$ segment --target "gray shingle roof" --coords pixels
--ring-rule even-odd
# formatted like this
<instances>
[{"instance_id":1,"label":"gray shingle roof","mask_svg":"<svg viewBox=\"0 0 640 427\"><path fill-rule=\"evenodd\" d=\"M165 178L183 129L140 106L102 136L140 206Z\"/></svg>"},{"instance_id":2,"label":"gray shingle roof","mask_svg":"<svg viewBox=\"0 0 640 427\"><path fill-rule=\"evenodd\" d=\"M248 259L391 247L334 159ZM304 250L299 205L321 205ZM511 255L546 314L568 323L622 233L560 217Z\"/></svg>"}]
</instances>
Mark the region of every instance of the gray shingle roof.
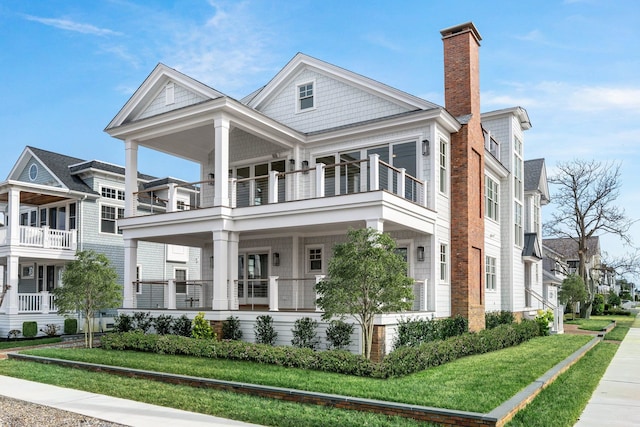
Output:
<instances>
[{"instance_id":1,"label":"gray shingle roof","mask_svg":"<svg viewBox=\"0 0 640 427\"><path fill-rule=\"evenodd\" d=\"M70 173L68 166L74 164L85 161L84 160L37 148L29 146L27 148L70 190L92 194L98 194L78 177Z\"/></svg>"},{"instance_id":2,"label":"gray shingle roof","mask_svg":"<svg viewBox=\"0 0 640 427\"><path fill-rule=\"evenodd\" d=\"M539 187L541 177L544 166L544 158L538 158L540 159L526 160L524 163L524 191L533 191L538 189Z\"/></svg>"},{"instance_id":3,"label":"gray shingle roof","mask_svg":"<svg viewBox=\"0 0 640 427\"><path fill-rule=\"evenodd\" d=\"M576 241L570 238L549 238L547 239L543 239L543 245L548 247L558 253L562 255L569 260L578 260L578 246ZM587 257L592 257L600 254L599 236L594 236L587 240Z\"/></svg>"}]
</instances>

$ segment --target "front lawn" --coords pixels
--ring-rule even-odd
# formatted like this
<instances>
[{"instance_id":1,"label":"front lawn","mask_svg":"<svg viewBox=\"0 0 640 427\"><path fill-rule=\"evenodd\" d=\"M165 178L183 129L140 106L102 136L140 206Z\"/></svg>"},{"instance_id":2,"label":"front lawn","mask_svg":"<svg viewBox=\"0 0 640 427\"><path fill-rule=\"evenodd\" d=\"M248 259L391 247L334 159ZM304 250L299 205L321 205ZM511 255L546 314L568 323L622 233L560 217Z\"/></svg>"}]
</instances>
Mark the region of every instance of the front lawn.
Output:
<instances>
[{"instance_id":1,"label":"front lawn","mask_svg":"<svg viewBox=\"0 0 640 427\"><path fill-rule=\"evenodd\" d=\"M486 354L465 358L437 367L403 377L384 380L289 368L245 362L178 356L161 355L145 353L79 349L44 349L24 351L29 354L156 371L281 387L420 405L485 413L498 406L590 340L592 337L564 335L556 335L548 337L539 337L518 346Z\"/></svg>"},{"instance_id":2,"label":"front lawn","mask_svg":"<svg viewBox=\"0 0 640 427\"><path fill-rule=\"evenodd\" d=\"M22 340L18 340L0 341L0 349L9 349L16 348L27 347L45 344L50 344L60 342L63 340L58 337L52 337L50 338L39 338Z\"/></svg>"}]
</instances>

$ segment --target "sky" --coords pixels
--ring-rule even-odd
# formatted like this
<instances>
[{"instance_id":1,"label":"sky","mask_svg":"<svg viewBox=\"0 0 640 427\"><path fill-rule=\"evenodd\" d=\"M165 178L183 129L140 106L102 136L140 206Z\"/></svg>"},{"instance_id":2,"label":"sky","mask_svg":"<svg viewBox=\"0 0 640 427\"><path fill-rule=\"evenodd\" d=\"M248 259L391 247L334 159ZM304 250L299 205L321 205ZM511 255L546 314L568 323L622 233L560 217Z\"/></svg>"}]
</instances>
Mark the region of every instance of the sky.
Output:
<instances>
[{"instance_id":1,"label":"sky","mask_svg":"<svg viewBox=\"0 0 640 427\"><path fill-rule=\"evenodd\" d=\"M160 61L238 100L266 83L299 51L443 106L443 51L440 30L472 20L482 36L480 62L482 112L519 106L527 110L533 127L525 133L524 159L545 158L547 173L553 176L556 163L579 159L621 163L623 183L618 202L631 220L640 220L640 10L637 0L558 0L520 1L434 0L212 1L42 0L38 1L4 0L0 3L0 78L4 86L0 106L0 179L5 179L26 145L85 159L124 165L124 143L105 134L105 127ZM156 176L167 176L167 158L140 154L139 171ZM601 247L611 257L632 251L615 236L601 236ZM170 175L192 181L198 180L198 170L185 163L172 166ZM630 231L634 245L640 246L640 221ZM543 207L543 221L554 207Z\"/></svg>"}]
</instances>

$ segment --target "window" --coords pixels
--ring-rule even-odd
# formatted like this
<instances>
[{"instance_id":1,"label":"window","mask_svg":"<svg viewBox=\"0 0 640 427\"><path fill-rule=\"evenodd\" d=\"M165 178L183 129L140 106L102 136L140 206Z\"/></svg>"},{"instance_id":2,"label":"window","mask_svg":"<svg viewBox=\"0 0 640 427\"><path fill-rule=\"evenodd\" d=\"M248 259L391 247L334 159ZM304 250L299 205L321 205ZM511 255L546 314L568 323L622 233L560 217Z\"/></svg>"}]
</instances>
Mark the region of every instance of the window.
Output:
<instances>
[{"instance_id":1,"label":"window","mask_svg":"<svg viewBox=\"0 0 640 427\"><path fill-rule=\"evenodd\" d=\"M141 294L142 292L141 283L140 285L141 277L141 267L142 266L138 265L136 267L136 294Z\"/></svg>"},{"instance_id":2,"label":"window","mask_svg":"<svg viewBox=\"0 0 640 427\"><path fill-rule=\"evenodd\" d=\"M485 287L486 285L486 290L495 291L496 289L496 258L488 256L486 256L486 264L485 268L486 278Z\"/></svg>"},{"instance_id":3,"label":"window","mask_svg":"<svg viewBox=\"0 0 640 427\"><path fill-rule=\"evenodd\" d=\"M515 245L519 246L523 246L523 209L519 202L514 202L514 239Z\"/></svg>"},{"instance_id":4,"label":"window","mask_svg":"<svg viewBox=\"0 0 640 427\"><path fill-rule=\"evenodd\" d=\"M489 177L485 175L485 212L486 216L494 221L498 221L499 216L498 211L498 184Z\"/></svg>"},{"instance_id":5,"label":"window","mask_svg":"<svg viewBox=\"0 0 640 427\"><path fill-rule=\"evenodd\" d=\"M118 200L124 201L125 199L124 191L122 190L117 189L109 187L102 187L101 192L102 197Z\"/></svg>"},{"instance_id":6,"label":"window","mask_svg":"<svg viewBox=\"0 0 640 427\"><path fill-rule=\"evenodd\" d=\"M523 171L522 148L522 142L517 138L515 138L514 145L515 152L513 158L513 168L514 186L514 190L515 198L522 201L523 195Z\"/></svg>"},{"instance_id":7,"label":"window","mask_svg":"<svg viewBox=\"0 0 640 427\"><path fill-rule=\"evenodd\" d=\"M29 172L29 178L31 181L35 181L37 179L38 175L38 168L37 164L34 163L30 165Z\"/></svg>"},{"instance_id":8,"label":"window","mask_svg":"<svg viewBox=\"0 0 640 427\"><path fill-rule=\"evenodd\" d=\"M187 210L187 207L185 201L179 200L177 202L177 207L176 205L177 210Z\"/></svg>"},{"instance_id":9,"label":"window","mask_svg":"<svg viewBox=\"0 0 640 427\"><path fill-rule=\"evenodd\" d=\"M75 230L77 226L77 222L76 205L75 203L71 203L70 205L69 203L69 230Z\"/></svg>"},{"instance_id":10,"label":"window","mask_svg":"<svg viewBox=\"0 0 640 427\"><path fill-rule=\"evenodd\" d=\"M440 180L439 187L439 191L442 193L446 193L447 189L447 146L446 141L440 140L440 144L439 167L439 175Z\"/></svg>"},{"instance_id":11,"label":"window","mask_svg":"<svg viewBox=\"0 0 640 427\"><path fill-rule=\"evenodd\" d=\"M448 262L447 245L445 244L440 244L440 281L442 282L446 282L448 277Z\"/></svg>"},{"instance_id":12,"label":"window","mask_svg":"<svg viewBox=\"0 0 640 427\"><path fill-rule=\"evenodd\" d=\"M533 227L534 227L532 231L536 233L539 233L540 227L540 203L539 196L535 196L534 198L533 219Z\"/></svg>"},{"instance_id":13,"label":"window","mask_svg":"<svg viewBox=\"0 0 640 427\"><path fill-rule=\"evenodd\" d=\"M186 284L187 276L187 270L185 269L175 269L174 274L176 282L176 293L179 294L186 294L187 292L187 282Z\"/></svg>"},{"instance_id":14,"label":"window","mask_svg":"<svg viewBox=\"0 0 640 427\"><path fill-rule=\"evenodd\" d=\"M314 102L313 83L311 82L298 86L298 95L299 109L300 111L312 108L314 107Z\"/></svg>"},{"instance_id":15,"label":"window","mask_svg":"<svg viewBox=\"0 0 640 427\"><path fill-rule=\"evenodd\" d=\"M104 233L119 234L123 233L117 229L117 219L124 218L124 208L120 208L106 205L101 205L101 215L100 232Z\"/></svg>"},{"instance_id":16,"label":"window","mask_svg":"<svg viewBox=\"0 0 640 427\"><path fill-rule=\"evenodd\" d=\"M322 247L312 247L307 249L308 257L308 272L322 272Z\"/></svg>"}]
</instances>

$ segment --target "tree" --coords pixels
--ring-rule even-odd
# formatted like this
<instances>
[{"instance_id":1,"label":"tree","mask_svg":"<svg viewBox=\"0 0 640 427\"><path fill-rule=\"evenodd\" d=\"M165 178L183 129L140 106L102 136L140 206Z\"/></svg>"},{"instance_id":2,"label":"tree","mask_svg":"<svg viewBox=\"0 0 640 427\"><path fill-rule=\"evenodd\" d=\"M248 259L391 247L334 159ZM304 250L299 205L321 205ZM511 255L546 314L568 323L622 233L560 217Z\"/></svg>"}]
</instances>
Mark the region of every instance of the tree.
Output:
<instances>
[{"instance_id":1,"label":"tree","mask_svg":"<svg viewBox=\"0 0 640 427\"><path fill-rule=\"evenodd\" d=\"M562 162L557 165L558 173L549 179L549 183L556 186L557 191L552 198L555 208L550 220L544 224L545 235L571 239L576 242L578 250L578 275L589 285L587 298L581 308L581 315L588 317L591 310L591 300L595 292L594 284L587 280L586 260L588 249L587 244L590 238L596 235L611 233L620 237L626 244L630 243L629 229L632 223L626 216L624 210L614 204L618 196L621 185L620 176L620 165L615 163L606 163L576 159L569 162Z\"/></svg>"},{"instance_id":2,"label":"tree","mask_svg":"<svg viewBox=\"0 0 640 427\"><path fill-rule=\"evenodd\" d=\"M122 300L122 287L116 283L117 275L111 266L109 260L105 255L90 251L77 251L76 259L66 266L62 275L62 286L53 290L58 310L58 314L65 315L79 311L85 319L85 346L91 348L93 341L93 326L95 315L101 309L120 307Z\"/></svg>"},{"instance_id":3,"label":"tree","mask_svg":"<svg viewBox=\"0 0 640 427\"><path fill-rule=\"evenodd\" d=\"M412 290L413 280L406 275L407 264L395 250L396 244L390 236L370 228L347 231L347 242L334 245L334 255L328 265L328 277L315 286L318 294L317 305L324 311L323 319L327 320L335 316L341 317L351 315L361 327L363 336L363 355L370 359L375 315L385 313L407 310L412 307L413 294Z\"/></svg>"},{"instance_id":4,"label":"tree","mask_svg":"<svg viewBox=\"0 0 640 427\"><path fill-rule=\"evenodd\" d=\"M576 303L580 303L582 304L587 300L588 296L584 280L579 276L575 274L571 274L563 280L560 290L558 292L558 298L561 303L570 307L573 319L575 316L575 312L574 308Z\"/></svg>"}]
</instances>

